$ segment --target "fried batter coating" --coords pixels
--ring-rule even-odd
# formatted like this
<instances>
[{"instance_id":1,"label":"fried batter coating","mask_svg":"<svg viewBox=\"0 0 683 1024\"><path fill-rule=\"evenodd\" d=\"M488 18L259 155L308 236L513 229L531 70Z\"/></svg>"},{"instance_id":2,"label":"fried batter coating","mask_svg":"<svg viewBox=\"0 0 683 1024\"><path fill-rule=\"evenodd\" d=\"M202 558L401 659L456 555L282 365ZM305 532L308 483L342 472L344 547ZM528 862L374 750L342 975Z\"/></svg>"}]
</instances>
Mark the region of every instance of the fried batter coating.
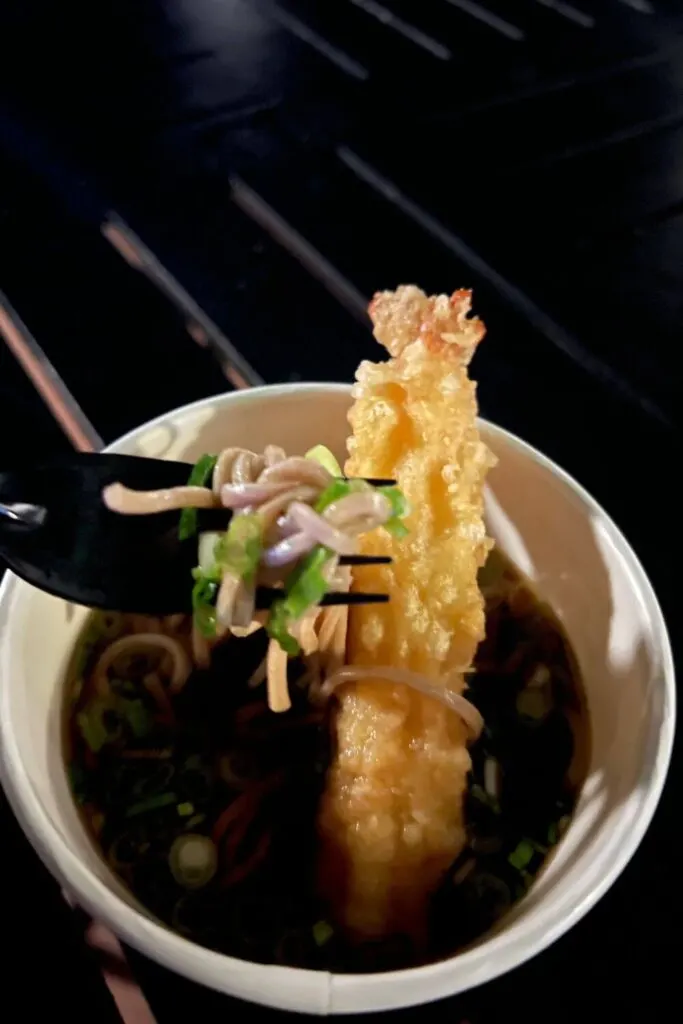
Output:
<instances>
[{"instance_id":1,"label":"fried batter coating","mask_svg":"<svg viewBox=\"0 0 683 1024\"><path fill-rule=\"evenodd\" d=\"M410 502L409 535L401 540L380 529L361 537L362 553L391 555L393 564L354 569L354 588L389 593L390 604L351 608L346 663L410 668L461 692L466 671L484 634L484 608L476 577L490 547L484 528L482 490L486 473L494 460L478 433L475 387L466 370L485 328L479 319L469 318L470 292L428 297L415 286L401 286L396 292L377 293L370 307L375 336L392 357L384 363L363 362L359 368L349 418L353 431L346 471L350 477L394 477ZM334 725L334 755L320 809L321 886L338 924L356 938L377 938L404 932L419 940L424 935L429 897L464 844L463 800L470 763L467 728L458 716L439 702L401 685L366 679L338 691L339 706Z\"/></svg>"}]
</instances>

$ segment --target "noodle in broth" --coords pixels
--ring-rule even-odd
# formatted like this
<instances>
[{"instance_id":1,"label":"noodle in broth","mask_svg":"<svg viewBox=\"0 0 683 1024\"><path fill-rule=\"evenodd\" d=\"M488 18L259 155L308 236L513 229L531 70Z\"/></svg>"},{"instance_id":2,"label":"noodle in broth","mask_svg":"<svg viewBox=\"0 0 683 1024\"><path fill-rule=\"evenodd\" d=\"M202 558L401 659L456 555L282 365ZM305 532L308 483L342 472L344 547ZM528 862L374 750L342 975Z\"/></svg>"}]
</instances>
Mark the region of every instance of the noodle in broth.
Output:
<instances>
[{"instance_id":1,"label":"noodle in broth","mask_svg":"<svg viewBox=\"0 0 683 1024\"><path fill-rule=\"evenodd\" d=\"M219 642L198 656L191 617L91 616L68 674L65 704L65 756L73 791L89 833L108 864L155 916L190 939L213 949L250 960L338 971L370 971L403 967L449 955L486 932L528 888L567 827L588 761L588 720L578 672L568 642L551 611L505 561L494 552L482 575L488 629L469 680L468 699L485 724L471 752L472 765L467 794L468 846L452 866L432 902L428 947L416 949L408 937L354 944L335 930L316 891L316 811L329 761L329 716L334 713L334 675L344 665L342 608L318 609L299 630L302 656L281 664L291 708L273 715L263 690L270 641L262 628ZM481 724L470 714L475 733Z\"/></svg>"}]
</instances>

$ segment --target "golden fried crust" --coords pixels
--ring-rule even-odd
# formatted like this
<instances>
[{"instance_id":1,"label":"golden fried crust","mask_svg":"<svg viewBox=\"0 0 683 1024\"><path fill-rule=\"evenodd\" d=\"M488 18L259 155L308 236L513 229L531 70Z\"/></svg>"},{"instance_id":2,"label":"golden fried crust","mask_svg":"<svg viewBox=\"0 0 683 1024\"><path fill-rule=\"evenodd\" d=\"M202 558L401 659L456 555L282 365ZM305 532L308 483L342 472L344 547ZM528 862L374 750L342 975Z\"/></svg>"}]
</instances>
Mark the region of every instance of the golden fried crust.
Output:
<instances>
[{"instance_id":1,"label":"golden fried crust","mask_svg":"<svg viewBox=\"0 0 683 1024\"><path fill-rule=\"evenodd\" d=\"M467 318L471 308L471 291L463 289L456 291L450 297L443 295L428 297L417 286L400 286L396 292L380 292L375 294L369 308L369 313L373 322L375 338L387 349L391 356L399 356L407 346L420 337L428 350L435 353L441 352L444 357L456 359L464 365L468 365L477 345L485 335L485 325L477 317Z\"/></svg>"},{"instance_id":2,"label":"golden fried crust","mask_svg":"<svg viewBox=\"0 0 683 1024\"><path fill-rule=\"evenodd\" d=\"M353 608L349 619L348 663L404 666L460 690L484 630L484 609L476 577L490 547L483 524L483 482L493 459L478 433L475 385L468 379L467 366L485 330L480 320L468 317L471 295L466 291L429 298L413 285L376 295L370 307L376 338L393 356L384 363L364 362L358 369L350 420L352 428L346 472L351 476L394 477L411 504L408 538L398 540L382 529L362 538L362 553L391 555L393 564L355 569L355 588L389 593L390 605ZM335 724L336 749L320 811L322 845L321 882L338 922L356 936L380 936L402 931L420 935L429 896L465 842L462 802L470 763L463 722L443 705L404 687L367 680L341 690Z\"/></svg>"}]
</instances>

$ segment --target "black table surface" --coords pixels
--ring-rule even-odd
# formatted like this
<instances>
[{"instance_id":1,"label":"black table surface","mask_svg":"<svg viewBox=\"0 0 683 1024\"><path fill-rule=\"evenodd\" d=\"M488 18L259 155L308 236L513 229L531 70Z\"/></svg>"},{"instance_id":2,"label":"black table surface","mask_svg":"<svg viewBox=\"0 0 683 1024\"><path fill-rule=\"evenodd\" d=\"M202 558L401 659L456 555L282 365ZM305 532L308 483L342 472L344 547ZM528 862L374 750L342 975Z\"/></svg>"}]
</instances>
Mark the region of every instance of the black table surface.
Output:
<instances>
[{"instance_id":1,"label":"black table surface","mask_svg":"<svg viewBox=\"0 0 683 1024\"><path fill-rule=\"evenodd\" d=\"M676 623L673 594L678 380L674 360L683 325L683 6L679 0L428 0L420 5L404 0L113 0L96 4L5 0L0 9L0 339L0 443L0 465L65 449L73 440L99 445L170 407L230 388L286 380L349 380L359 359L376 355L364 309L373 290L412 280L430 291L470 286L489 333L474 364L483 414L537 445L579 479L617 519L650 573L670 624ZM675 818L681 771L676 757L660 807L639 852L608 895L575 929L535 960L483 989L422 1009L386 1016L490 1024L500 1021L638 1020L655 1016L676 985L668 954L681 907ZM94 1021L116 1020L116 1011L73 917L4 805L0 804L1 851L13 892L5 907L5 998L10 1000L13 974L26 1006ZM128 959L159 1023L279 1016L199 989L131 950ZM19 983L29 961L38 984Z\"/></svg>"}]
</instances>

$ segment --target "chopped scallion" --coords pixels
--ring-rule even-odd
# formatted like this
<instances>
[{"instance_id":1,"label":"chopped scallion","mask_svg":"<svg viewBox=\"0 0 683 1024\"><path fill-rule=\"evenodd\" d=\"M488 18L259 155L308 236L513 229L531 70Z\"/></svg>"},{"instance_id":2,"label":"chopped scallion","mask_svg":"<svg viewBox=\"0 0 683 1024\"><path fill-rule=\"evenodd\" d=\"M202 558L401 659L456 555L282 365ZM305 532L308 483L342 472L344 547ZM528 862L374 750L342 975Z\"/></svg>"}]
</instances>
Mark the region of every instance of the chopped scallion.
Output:
<instances>
[{"instance_id":1,"label":"chopped scallion","mask_svg":"<svg viewBox=\"0 0 683 1024\"><path fill-rule=\"evenodd\" d=\"M333 454L326 446L319 444L307 451L305 457L317 462L333 476L338 477L342 475L341 467Z\"/></svg>"},{"instance_id":2,"label":"chopped scallion","mask_svg":"<svg viewBox=\"0 0 683 1024\"><path fill-rule=\"evenodd\" d=\"M188 479L188 486L194 486L201 487L206 486L217 462L217 455L204 454L195 464ZM197 508L186 508L181 511L178 530L178 536L181 541L187 540L197 532Z\"/></svg>"},{"instance_id":3,"label":"chopped scallion","mask_svg":"<svg viewBox=\"0 0 683 1024\"><path fill-rule=\"evenodd\" d=\"M390 519L384 524L386 529L393 535L398 538L404 538L409 532L403 520L410 513L410 508L406 498L398 487L394 486L382 486L377 489L390 503L392 513Z\"/></svg>"},{"instance_id":4,"label":"chopped scallion","mask_svg":"<svg viewBox=\"0 0 683 1024\"><path fill-rule=\"evenodd\" d=\"M151 731L153 724L153 719L142 700L136 699L122 699L116 701L116 710L120 712L128 725L132 733L135 738L144 738Z\"/></svg>"},{"instance_id":5,"label":"chopped scallion","mask_svg":"<svg viewBox=\"0 0 683 1024\"><path fill-rule=\"evenodd\" d=\"M109 740L109 733L105 726L102 716L92 709L87 709L76 716L77 725L84 740L91 752L98 753Z\"/></svg>"},{"instance_id":6,"label":"chopped scallion","mask_svg":"<svg viewBox=\"0 0 683 1024\"><path fill-rule=\"evenodd\" d=\"M313 925L312 932L315 944L319 947L326 945L334 935L334 930L330 923L325 920L319 920Z\"/></svg>"},{"instance_id":7,"label":"chopped scallion","mask_svg":"<svg viewBox=\"0 0 683 1024\"><path fill-rule=\"evenodd\" d=\"M171 847L169 855L169 865L174 878L178 884L189 889L198 889L207 884L213 877L217 868L217 851L215 845L208 837L197 834L185 834L176 838Z\"/></svg>"},{"instance_id":8,"label":"chopped scallion","mask_svg":"<svg viewBox=\"0 0 683 1024\"><path fill-rule=\"evenodd\" d=\"M171 805L177 803L177 797L175 793L169 792L159 794L140 801L129 806L126 811L126 817L130 818L138 815L148 813Z\"/></svg>"},{"instance_id":9,"label":"chopped scallion","mask_svg":"<svg viewBox=\"0 0 683 1024\"><path fill-rule=\"evenodd\" d=\"M200 533L198 541L198 565L194 571L198 575L213 578L220 579L220 571L217 565L216 553L216 549L223 536L223 532L213 531L208 531Z\"/></svg>"},{"instance_id":10,"label":"chopped scallion","mask_svg":"<svg viewBox=\"0 0 683 1024\"><path fill-rule=\"evenodd\" d=\"M269 635L279 643L288 654L298 654L298 646L289 633L289 626L295 622L311 607L319 603L328 589L328 583L323 572L324 566L332 558L334 553L326 547L318 545L305 556L289 576L285 584L285 596L273 604L267 627Z\"/></svg>"},{"instance_id":11,"label":"chopped scallion","mask_svg":"<svg viewBox=\"0 0 683 1024\"><path fill-rule=\"evenodd\" d=\"M290 620L286 610L284 599L278 599L273 605L270 611L267 626L268 635L277 642L288 655L295 657L300 651L299 645L289 632Z\"/></svg>"},{"instance_id":12,"label":"chopped scallion","mask_svg":"<svg viewBox=\"0 0 683 1024\"><path fill-rule=\"evenodd\" d=\"M206 819L206 815L202 813L193 815L185 824L186 829L192 829L203 823Z\"/></svg>"},{"instance_id":13,"label":"chopped scallion","mask_svg":"<svg viewBox=\"0 0 683 1024\"><path fill-rule=\"evenodd\" d=\"M332 481L322 492L318 498L314 506L314 510L319 513L323 511L332 503L341 499L351 493L351 489L349 481L342 479L338 479Z\"/></svg>"},{"instance_id":14,"label":"chopped scallion","mask_svg":"<svg viewBox=\"0 0 683 1024\"><path fill-rule=\"evenodd\" d=\"M85 742L93 753L98 753L103 746L118 739L121 734L120 718L117 712L117 701L105 698L92 700L76 717L77 724Z\"/></svg>"},{"instance_id":15,"label":"chopped scallion","mask_svg":"<svg viewBox=\"0 0 683 1024\"><path fill-rule=\"evenodd\" d=\"M518 693L516 700L516 709L519 715L531 723L539 723L546 717L552 709L552 697L547 687L539 686L525 688Z\"/></svg>"},{"instance_id":16,"label":"chopped scallion","mask_svg":"<svg viewBox=\"0 0 683 1024\"><path fill-rule=\"evenodd\" d=\"M527 867L533 858L535 853L534 845L528 839L522 839L508 857L508 862L516 869L521 872Z\"/></svg>"},{"instance_id":17,"label":"chopped scallion","mask_svg":"<svg viewBox=\"0 0 683 1024\"><path fill-rule=\"evenodd\" d=\"M230 572L248 581L254 578L263 549L263 527L257 514L245 513L233 517L226 532L215 546L215 557L219 569Z\"/></svg>"},{"instance_id":18,"label":"chopped scallion","mask_svg":"<svg viewBox=\"0 0 683 1024\"><path fill-rule=\"evenodd\" d=\"M190 802L186 802L178 803L177 807L177 811L180 817L190 817L194 815L194 805Z\"/></svg>"},{"instance_id":19,"label":"chopped scallion","mask_svg":"<svg viewBox=\"0 0 683 1024\"><path fill-rule=\"evenodd\" d=\"M192 603L195 625L205 637L215 636L216 630L216 618L215 603L218 590L218 582L214 579L195 573L195 582L192 592Z\"/></svg>"}]
</instances>

